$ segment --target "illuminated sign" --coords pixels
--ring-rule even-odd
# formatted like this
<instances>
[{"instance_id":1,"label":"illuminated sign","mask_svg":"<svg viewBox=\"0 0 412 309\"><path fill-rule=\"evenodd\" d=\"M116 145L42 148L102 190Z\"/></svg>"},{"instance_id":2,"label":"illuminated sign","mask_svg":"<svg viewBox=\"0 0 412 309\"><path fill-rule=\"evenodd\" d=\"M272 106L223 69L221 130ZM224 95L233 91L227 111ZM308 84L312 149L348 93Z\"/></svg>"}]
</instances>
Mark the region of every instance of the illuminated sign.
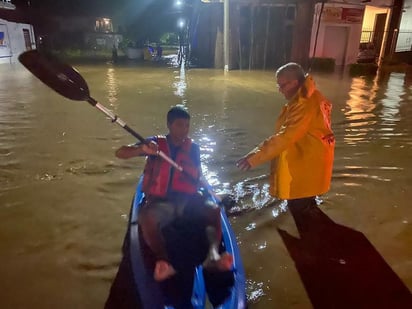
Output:
<instances>
[{"instance_id":1,"label":"illuminated sign","mask_svg":"<svg viewBox=\"0 0 412 309\"><path fill-rule=\"evenodd\" d=\"M362 23L362 21L364 13L364 9L354 8L331 7L325 7L323 12L322 15L322 21L326 22L341 23Z\"/></svg>"}]
</instances>

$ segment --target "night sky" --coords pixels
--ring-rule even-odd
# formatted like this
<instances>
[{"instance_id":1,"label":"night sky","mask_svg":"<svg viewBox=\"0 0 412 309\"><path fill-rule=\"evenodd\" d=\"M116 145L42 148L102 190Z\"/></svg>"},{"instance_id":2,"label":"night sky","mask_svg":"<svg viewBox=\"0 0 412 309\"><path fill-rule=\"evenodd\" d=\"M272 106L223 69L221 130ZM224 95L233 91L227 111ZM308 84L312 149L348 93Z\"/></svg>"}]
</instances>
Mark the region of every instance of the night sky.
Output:
<instances>
[{"instance_id":1,"label":"night sky","mask_svg":"<svg viewBox=\"0 0 412 309\"><path fill-rule=\"evenodd\" d=\"M117 11L128 2L133 2L130 0L110 0L112 1L104 0L12 0L12 3L15 4L17 8L22 8L30 6L30 7L38 9L45 9L51 12L60 13L66 13L80 14L82 15L92 11L98 14L107 14L114 13ZM136 0L134 1L137 3L145 2L145 0L142 1Z\"/></svg>"},{"instance_id":2,"label":"night sky","mask_svg":"<svg viewBox=\"0 0 412 309\"><path fill-rule=\"evenodd\" d=\"M58 14L89 15L122 15L143 14L148 11L152 11L154 7L158 10L171 10L174 2L173 0L12 0L12 3L16 5L17 8L24 8L30 6L31 8L42 9Z\"/></svg>"}]
</instances>

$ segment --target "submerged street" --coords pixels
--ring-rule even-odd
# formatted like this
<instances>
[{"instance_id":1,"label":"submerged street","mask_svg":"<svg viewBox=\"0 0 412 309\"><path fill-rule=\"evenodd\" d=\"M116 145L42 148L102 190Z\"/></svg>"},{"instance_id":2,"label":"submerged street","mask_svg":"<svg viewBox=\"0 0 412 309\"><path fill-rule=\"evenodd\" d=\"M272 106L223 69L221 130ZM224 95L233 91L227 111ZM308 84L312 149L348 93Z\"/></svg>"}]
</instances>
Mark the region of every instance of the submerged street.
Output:
<instances>
[{"instance_id":1,"label":"submerged street","mask_svg":"<svg viewBox=\"0 0 412 309\"><path fill-rule=\"evenodd\" d=\"M142 136L166 133L166 112L172 105L181 104L187 107L192 116L191 137L200 144L203 172L218 193L232 193L238 202L229 214L241 251L247 277L249 305L251 309L278 308L412 308L412 246L412 210L410 206L412 173L412 73L383 72L373 78L349 77L347 73L313 74L318 87L333 104L332 127L336 136L336 146L332 187L309 223L314 228L309 232L296 225L286 205L269 197L267 176L270 169L265 165L246 173L237 169L234 162L273 132L274 122L285 100L277 90L273 71L229 71L206 69L185 70L148 64L111 65L113 64L75 66L88 83L92 97L113 111ZM138 178L144 166L144 158L123 161L115 158L114 151L121 145L136 142L127 133L85 102L76 102L63 98L44 85L20 65L0 67L0 221L0 274L0 308L103 308L121 259L121 247L126 230L130 205Z\"/></svg>"}]
</instances>

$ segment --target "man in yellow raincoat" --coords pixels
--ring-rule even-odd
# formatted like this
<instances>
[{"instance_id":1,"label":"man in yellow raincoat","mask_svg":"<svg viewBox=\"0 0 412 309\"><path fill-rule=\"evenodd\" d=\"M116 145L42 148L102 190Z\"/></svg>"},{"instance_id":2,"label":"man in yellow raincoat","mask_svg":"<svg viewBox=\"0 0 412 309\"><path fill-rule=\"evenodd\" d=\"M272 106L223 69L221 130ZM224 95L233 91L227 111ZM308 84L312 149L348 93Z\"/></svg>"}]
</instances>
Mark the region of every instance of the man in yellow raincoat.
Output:
<instances>
[{"instance_id":1,"label":"man in yellow raincoat","mask_svg":"<svg viewBox=\"0 0 412 309\"><path fill-rule=\"evenodd\" d=\"M331 104L316 88L315 83L311 76L305 73L301 66L295 63L288 63L277 70L276 77L279 90L289 102L282 109L275 125L275 132L237 162L237 166L242 170L248 170L267 161L271 161L270 180L270 194L280 199L288 200L288 206L292 213L294 209L304 209L315 203L315 197L328 191L330 186L334 154L335 139L331 127Z\"/></svg>"}]
</instances>

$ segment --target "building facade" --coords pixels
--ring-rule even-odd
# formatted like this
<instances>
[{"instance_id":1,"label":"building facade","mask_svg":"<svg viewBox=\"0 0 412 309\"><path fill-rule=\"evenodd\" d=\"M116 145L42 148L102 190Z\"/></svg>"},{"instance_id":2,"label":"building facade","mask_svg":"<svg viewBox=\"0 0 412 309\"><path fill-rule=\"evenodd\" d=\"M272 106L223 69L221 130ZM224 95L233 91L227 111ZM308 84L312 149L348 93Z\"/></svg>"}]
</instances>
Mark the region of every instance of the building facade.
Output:
<instances>
[{"instance_id":1,"label":"building facade","mask_svg":"<svg viewBox=\"0 0 412 309\"><path fill-rule=\"evenodd\" d=\"M0 64L10 64L18 61L18 57L22 52L36 48L36 44L34 30L33 26L29 23L25 17L16 12L15 7L10 0L6 1L0 1Z\"/></svg>"},{"instance_id":2,"label":"building facade","mask_svg":"<svg viewBox=\"0 0 412 309\"><path fill-rule=\"evenodd\" d=\"M296 61L307 67L310 57L333 58L336 65L343 66L358 62L363 46L372 46L376 55L376 62L380 63L383 59L394 56L411 61L412 29L412 0L332 0L323 2L315 0L293 0L289 1L271 0L203 0L202 5L198 10L195 24L191 43L194 53L206 59L209 64L217 68L223 67L224 33L223 21L225 17L224 8L224 1L229 1L229 13L230 37L229 41L230 69L270 69L288 61ZM196 38L202 37L202 42Z\"/></svg>"}]
</instances>

